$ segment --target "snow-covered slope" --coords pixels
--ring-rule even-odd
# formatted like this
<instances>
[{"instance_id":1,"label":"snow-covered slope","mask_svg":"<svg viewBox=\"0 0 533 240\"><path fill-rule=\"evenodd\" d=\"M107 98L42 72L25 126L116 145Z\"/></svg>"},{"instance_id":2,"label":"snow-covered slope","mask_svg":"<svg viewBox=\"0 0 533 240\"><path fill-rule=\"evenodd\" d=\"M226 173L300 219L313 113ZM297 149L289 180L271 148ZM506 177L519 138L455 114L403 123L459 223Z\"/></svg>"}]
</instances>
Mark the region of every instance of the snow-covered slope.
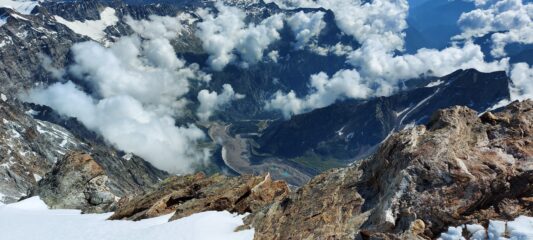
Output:
<instances>
[{"instance_id":1,"label":"snow-covered slope","mask_svg":"<svg viewBox=\"0 0 533 240\"><path fill-rule=\"evenodd\" d=\"M226 239L237 240L252 239L254 234L253 230L234 232L235 228L241 225L243 216L235 215L225 212L207 212L199 213L183 219L168 222L169 215L135 222L131 221L106 221L110 214L82 214L77 210L49 210L39 197L33 197L17 203L0 206L0 240L29 240L33 239L48 240L70 240L74 239L81 240L122 240L149 239L153 240L162 239L188 240L203 239Z\"/></svg>"},{"instance_id":2,"label":"snow-covered slope","mask_svg":"<svg viewBox=\"0 0 533 240\"><path fill-rule=\"evenodd\" d=\"M112 8L106 7L100 14L100 20L71 21L69 21L59 16L55 16L55 19L60 23L66 26L76 33L86 36L96 41L102 41L105 39L106 35L104 31L107 27L115 25L119 20L115 14L116 11Z\"/></svg>"},{"instance_id":3,"label":"snow-covered slope","mask_svg":"<svg viewBox=\"0 0 533 240\"><path fill-rule=\"evenodd\" d=\"M33 9L38 5L40 1L22 0L0 0L0 7L4 7L11 8L23 14L30 14Z\"/></svg>"}]
</instances>

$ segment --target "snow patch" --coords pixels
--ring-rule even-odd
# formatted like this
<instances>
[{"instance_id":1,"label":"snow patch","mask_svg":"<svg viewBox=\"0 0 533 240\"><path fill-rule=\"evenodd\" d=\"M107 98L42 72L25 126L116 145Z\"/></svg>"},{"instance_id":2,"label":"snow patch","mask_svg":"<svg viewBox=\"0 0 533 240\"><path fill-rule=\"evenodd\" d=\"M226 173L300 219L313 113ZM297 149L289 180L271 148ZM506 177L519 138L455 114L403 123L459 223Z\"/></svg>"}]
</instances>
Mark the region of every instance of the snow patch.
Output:
<instances>
[{"instance_id":1,"label":"snow patch","mask_svg":"<svg viewBox=\"0 0 533 240\"><path fill-rule=\"evenodd\" d=\"M443 81L439 79L439 80L431 82L424 87L428 88L438 86L443 84L445 82Z\"/></svg>"},{"instance_id":2,"label":"snow patch","mask_svg":"<svg viewBox=\"0 0 533 240\"><path fill-rule=\"evenodd\" d=\"M31 12L39 3L38 1L20 0L0 0L0 7L3 7L10 8L22 14L23 14L27 15L32 13ZM2 25L0 21L0 26Z\"/></svg>"},{"instance_id":3,"label":"snow patch","mask_svg":"<svg viewBox=\"0 0 533 240\"><path fill-rule=\"evenodd\" d=\"M22 210L48 210L48 206L38 197L32 197L16 203L6 205L5 209L6 208ZM4 209L0 209L1 212ZM4 233L6 232L4 231L0 231Z\"/></svg>"},{"instance_id":4,"label":"snow patch","mask_svg":"<svg viewBox=\"0 0 533 240\"><path fill-rule=\"evenodd\" d=\"M36 182L39 182L42 178L43 177L39 175L34 173L33 176Z\"/></svg>"},{"instance_id":5,"label":"snow patch","mask_svg":"<svg viewBox=\"0 0 533 240\"><path fill-rule=\"evenodd\" d=\"M460 240L465 239L462 235L462 230L465 228L469 232L471 240L499 240L503 239L516 240L524 240L533 239L533 217L520 216L513 221L508 222L497 220L491 220L487 230L482 225L476 224L468 225L464 225L456 227L449 227L447 232L442 233L438 240Z\"/></svg>"},{"instance_id":6,"label":"snow patch","mask_svg":"<svg viewBox=\"0 0 533 240\"><path fill-rule=\"evenodd\" d=\"M107 7L100 14L100 20L87 20L82 22L80 21L69 21L59 16L54 16L56 21L66 26L76 33L82 35L86 36L96 41L102 42L105 41L106 35L104 31L107 27L115 25L119 20L115 13L115 9Z\"/></svg>"},{"instance_id":7,"label":"snow patch","mask_svg":"<svg viewBox=\"0 0 533 240\"><path fill-rule=\"evenodd\" d=\"M133 154L132 153L128 153L126 154L121 158L127 161L131 160L133 156Z\"/></svg>"},{"instance_id":8,"label":"snow patch","mask_svg":"<svg viewBox=\"0 0 533 240\"><path fill-rule=\"evenodd\" d=\"M41 240L98 240L102 239L123 240L142 239L161 240L176 239L174 240L221 239L241 240L253 239L254 230L249 230L234 232L235 228L243 224L243 215L235 215L228 212L206 212L195 214L179 220L168 222L170 215L138 221L111 221L105 220L113 213L99 214L81 214L79 210L49 210L39 197L33 197L20 202L3 206L0 206L0 232L3 240L26 240L35 239L35 235Z\"/></svg>"},{"instance_id":9,"label":"snow patch","mask_svg":"<svg viewBox=\"0 0 533 240\"><path fill-rule=\"evenodd\" d=\"M7 96L3 94L0 94L0 99L5 102L7 101Z\"/></svg>"}]
</instances>

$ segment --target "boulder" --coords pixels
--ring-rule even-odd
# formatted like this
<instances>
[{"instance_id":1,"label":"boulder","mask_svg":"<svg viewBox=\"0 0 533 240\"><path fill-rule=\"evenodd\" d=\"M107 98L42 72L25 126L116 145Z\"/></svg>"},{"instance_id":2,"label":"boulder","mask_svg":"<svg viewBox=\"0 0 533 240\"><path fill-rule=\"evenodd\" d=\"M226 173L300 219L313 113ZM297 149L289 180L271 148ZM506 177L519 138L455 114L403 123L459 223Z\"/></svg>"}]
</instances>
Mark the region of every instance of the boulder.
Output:
<instances>
[{"instance_id":1,"label":"boulder","mask_svg":"<svg viewBox=\"0 0 533 240\"><path fill-rule=\"evenodd\" d=\"M50 208L67 209L80 209L85 213L104 212L113 210L119 198L112 192L108 186L109 180L103 168L88 154L81 152L71 152L56 164L50 173L49 173L39 182L37 187L33 190L32 195L38 195Z\"/></svg>"}]
</instances>

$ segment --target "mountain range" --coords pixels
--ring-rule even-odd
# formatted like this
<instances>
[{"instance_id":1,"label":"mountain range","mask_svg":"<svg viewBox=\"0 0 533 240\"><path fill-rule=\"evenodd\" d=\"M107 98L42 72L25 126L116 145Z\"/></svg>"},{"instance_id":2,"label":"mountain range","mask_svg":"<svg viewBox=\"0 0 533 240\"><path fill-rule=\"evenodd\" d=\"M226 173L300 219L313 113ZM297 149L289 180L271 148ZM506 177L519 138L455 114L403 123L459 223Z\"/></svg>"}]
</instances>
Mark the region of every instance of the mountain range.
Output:
<instances>
[{"instance_id":1,"label":"mountain range","mask_svg":"<svg viewBox=\"0 0 533 240\"><path fill-rule=\"evenodd\" d=\"M449 227L467 224L486 224L495 219L510 221L523 215L531 215L531 99L533 95L533 2L514 0L487 2L474 1L304 0L184 0L172 1L138 0L72 0L66 1L0 0L0 205L37 197L53 209L78 209L85 213L116 212L110 219L139 220L171 214L170 222L204 211L226 211L239 214L252 213L243 219L242 229L255 228L255 239L435 239ZM423 205L434 195L442 210Z\"/></svg>"}]
</instances>

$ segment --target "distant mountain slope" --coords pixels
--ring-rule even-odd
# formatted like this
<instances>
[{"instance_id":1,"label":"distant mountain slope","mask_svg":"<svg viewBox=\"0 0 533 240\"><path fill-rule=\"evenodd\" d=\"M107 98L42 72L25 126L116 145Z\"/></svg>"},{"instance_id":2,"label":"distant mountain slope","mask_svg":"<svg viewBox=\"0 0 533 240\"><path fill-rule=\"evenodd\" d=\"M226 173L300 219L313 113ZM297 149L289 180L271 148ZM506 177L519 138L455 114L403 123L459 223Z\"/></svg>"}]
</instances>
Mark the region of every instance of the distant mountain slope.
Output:
<instances>
[{"instance_id":1,"label":"distant mountain slope","mask_svg":"<svg viewBox=\"0 0 533 240\"><path fill-rule=\"evenodd\" d=\"M471 69L469 70L460 70L432 82L426 86L399 93L389 97L382 97L362 102L348 101L339 103L301 115L294 116L291 120L274 123L264 131L257 141L259 145L256 151L287 159L310 155L319 155L323 160L332 158L347 163L366 156L393 131L401 129L410 124L424 124L429 120L430 114L438 109L458 105L463 105L482 112L504 99L509 99L509 87L510 80L504 72L482 73Z\"/></svg>"}]
</instances>

